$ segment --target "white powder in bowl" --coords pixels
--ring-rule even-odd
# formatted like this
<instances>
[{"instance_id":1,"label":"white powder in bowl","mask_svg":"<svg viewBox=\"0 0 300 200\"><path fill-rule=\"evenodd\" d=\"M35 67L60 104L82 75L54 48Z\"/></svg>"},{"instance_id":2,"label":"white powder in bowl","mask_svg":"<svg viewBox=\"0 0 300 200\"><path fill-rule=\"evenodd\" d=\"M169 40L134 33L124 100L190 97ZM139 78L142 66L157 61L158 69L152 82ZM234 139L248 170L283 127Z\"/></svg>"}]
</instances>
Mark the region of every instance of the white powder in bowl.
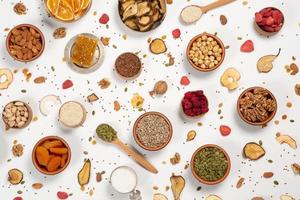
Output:
<instances>
[{"instance_id":1,"label":"white powder in bowl","mask_svg":"<svg viewBox=\"0 0 300 200\"><path fill-rule=\"evenodd\" d=\"M184 21L182 22L188 23L192 23L197 21L202 16L202 12L200 8L196 6L190 5L192 6L188 6L183 9L181 13L181 19Z\"/></svg>"},{"instance_id":2,"label":"white powder in bowl","mask_svg":"<svg viewBox=\"0 0 300 200\"><path fill-rule=\"evenodd\" d=\"M134 190L137 184L137 178L136 174L132 168L126 166L122 166L115 169L112 173L110 179L112 185L115 190L121 193L128 193Z\"/></svg>"}]
</instances>

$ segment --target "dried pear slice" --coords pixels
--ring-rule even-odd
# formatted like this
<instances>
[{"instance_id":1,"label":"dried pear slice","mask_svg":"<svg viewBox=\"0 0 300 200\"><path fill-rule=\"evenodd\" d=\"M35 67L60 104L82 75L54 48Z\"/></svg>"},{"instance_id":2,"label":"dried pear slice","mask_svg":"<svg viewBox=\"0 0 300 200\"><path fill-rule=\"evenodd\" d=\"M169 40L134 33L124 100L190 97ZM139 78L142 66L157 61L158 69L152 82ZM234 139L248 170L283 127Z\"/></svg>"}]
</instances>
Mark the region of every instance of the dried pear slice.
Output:
<instances>
[{"instance_id":1,"label":"dried pear slice","mask_svg":"<svg viewBox=\"0 0 300 200\"><path fill-rule=\"evenodd\" d=\"M143 17L139 18L138 23L143 26L146 26L150 24L152 20L149 16L141 16Z\"/></svg>"},{"instance_id":2,"label":"dried pear slice","mask_svg":"<svg viewBox=\"0 0 300 200\"><path fill-rule=\"evenodd\" d=\"M280 200L294 200L296 199L288 195L281 195L280 198Z\"/></svg>"},{"instance_id":3,"label":"dried pear slice","mask_svg":"<svg viewBox=\"0 0 300 200\"><path fill-rule=\"evenodd\" d=\"M168 198L164 195L160 193L156 193L155 195L154 193L153 200L168 200Z\"/></svg>"},{"instance_id":4,"label":"dried pear slice","mask_svg":"<svg viewBox=\"0 0 300 200\"><path fill-rule=\"evenodd\" d=\"M132 29L137 30L138 28L138 26L136 24L134 19L128 19L124 22L125 24L125 25Z\"/></svg>"},{"instance_id":5,"label":"dried pear slice","mask_svg":"<svg viewBox=\"0 0 300 200\"><path fill-rule=\"evenodd\" d=\"M152 17L152 21L155 22L159 21L161 16L159 11L156 9L151 17Z\"/></svg>"},{"instance_id":6,"label":"dried pear slice","mask_svg":"<svg viewBox=\"0 0 300 200\"><path fill-rule=\"evenodd\" d=\"M165 0L159 0L160 4L160 12L161 14L165 14L166 12L166 5Z\"/></svg>"},{"instance_id":7,"label":"dried pear slice","mask_svg":"<svg viewBox=\"0 0 300 200\"><path fill-rule=\"evenodd\" d=\"M257 67L259 72L263 73L267 73L271 71L273 67L273 62L279 55L281 51L281 47L276 55L267 55L260 58L257 63Z\"/></svg>"},{"instance_id":8,"label":"dried pear slice","mask_svg":"<svg viewBox=\"0 0 300 200\"><path fill-rule=\"evenodd\" d=\"M124 1L121 5L123 10L125 11L128 7L129 6L135 3L135 1L134 0L130 0L128 1Z\"/></svg>"},{"instance_id":9,"label":"dried pear slice","mask_svg":"<svg viewBox=\"0 0 300 200\"><path fill-rule=\"evenodd\" d=\"M8 180L11 184L16 185L20 183L21 183L21 182L23 179L23 175L22 171L21 171L18 169L15 168L8 171Z\"/></svg>"},{"instance_id":10,"label":"dried pear slice","mask_svg":"<svg viewBox=\"0 0 300 200\"><path fill-rule=\"evenodd\" d=\"M163 40L158 38L157 38L153 40L152 40L150 44L150 51L155 54L159 54L163 53L167 51L167 48Z\"/></svg>"},{"instance_id":11,"label":"dried pear slice","mask_svg":"<svg viewBox=\"0 0 300 200\"><path fill-rule=\"evenodd\" d=\"M89 159L87 159L84 164L82 168L79 172L78 175L78 183L82 186L83 186L89 183L91 168L91 163Z\"/></svg>"},{"instance_id":12,"label":"dried pear slice","mask_svg":"<svg viewBox=\"0 0 300 200\"><path fill-rule=\"evenodd\" d=\"M143 26L139 24L138 23L139 31L144 32L150 30L153 24L154 23L151 23L146 26Z\"/></svg>"},{"instance_id":13,"label":"dried pear slice","mask_svg":"<svg viewBox=\"0 0 300 200\"><path fill-rule=\"evenodd\" d=\"M132 4L125 10L124 11L122 19L123 21L129 18L130 17L131 17L137 14L138 10L138 8L137 3L133 3L135 4Z\"/></svg>"},{"instance_id":14,"label":"dried pear slice","mask_svg":"<svg viewBox=\"0 0 300 200\"><path fill-rule=\"evenodd\" d=\"M144 2L138 3L137 6L137 11L138 9L136 16L136 17L140 17L144 15L145 15L150 12L151 8L148 6L148 2L146 1Z\"/></svg>"},{"instance_id":15,"label":"dried pear slice","mask_svg":"<svg viewBox=\"0 0 300 200\"><path fill-rule=\"evenodd\" d=\"M277 134L276 136L276 140L281 144L285 143L289 145L291 148L295 149L297 148L297 144L295 140L290 136L289 135L285 135Z\"/></svg>"},{"instance_id":16,"label":"dried pear slice","mask_svg":"<svg viewBox=\"0 0 300 200\"><path fill-rule=\"evenodd\" d=\"M173 193L174 199L175 200L180 200L180 196L185 186L185 179L181 176L176 176L173 174L170 178L171 184L171 188Z\"/></svg>"},{"instance_id":17,"label":"dried pear slice","mask_svg":"<svg viewBox=\"0 0 300 200\"><path fill-rule=\"evenodd\" d=\"M252 142L249 142L251 143L247 143L244 147L243 150L245 157L250 159L251 160L257 160L265 155L265 151L262 146L256 143Z\"/></svg>"},{"instance_id":18,"label":"dried pear slice","mask_svg":"<svg viewBox=\"0 0 300 200\"><path fill-rule=\"evenodd\" d=\"M210 195L206 197L205 200L221 200L223 199L216 195Z\"/></svg>"}]
</instances>

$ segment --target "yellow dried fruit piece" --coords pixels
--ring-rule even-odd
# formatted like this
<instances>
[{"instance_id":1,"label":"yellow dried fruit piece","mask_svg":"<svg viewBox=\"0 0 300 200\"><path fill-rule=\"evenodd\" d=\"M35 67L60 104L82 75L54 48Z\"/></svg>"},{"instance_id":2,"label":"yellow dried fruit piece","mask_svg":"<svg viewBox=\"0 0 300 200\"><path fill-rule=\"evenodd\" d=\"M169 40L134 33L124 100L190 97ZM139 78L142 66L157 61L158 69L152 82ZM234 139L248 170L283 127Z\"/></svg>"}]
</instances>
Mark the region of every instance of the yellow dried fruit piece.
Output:
<instances>
[{"instance_id":1,"label":"yellow dried fruit piece","mask_svg":"<svg viewBox=\"0 0 300 200\"><path fill-rule=\"evenodd\" d=\"M212 194L208 196L204 199L207 200L221 200L223 199L216 195L212 195Z\"/></svg>"},{"instance_id":2,"label":"yellow dried fruit piece","mask_svg":"<svg viewBox=\"0 0 300 200\"><path fill-rule=\"evenodd\" d=\"M273 66L273 61L279 56L281 49L279 49L279 53L278 51L277 55L267 55L260 58L257 63L257 67L259 72L263 73L267 73L272 70Z\"/></svg>"},{"instance_id":3,"label":"yellow dried fruit piece","mask_svg":"<svg viewBox=\"0 0 300 200\"><path fill-rule=\"evenodd\" d=\"M39 146L36 148L36 152L35 153L38 163L43 166L47 166L50 158L48 150L44 147L43 146Z\"/></svg>"},{"instance_id":4,"label":"yellow dried fruit piece","mask_svg":"<svg viewBox=\"0 0 300 200\"><path fill-rule=\"evenodd\" d=\"M286 195L281 195L280 198L280 200L295 200L295 198L294 198L289 195L284 194Z\"/></svg>"},{"instance_id":5,"label":"yellow dried fruit piece","mask_svg":"<svg viewBox=\"0 0 300 200\"><path fill-rule=\"evenodd\" d=\"M243 151L245 157L250 159L251 160L257 160L265 155L265 151L262 146L256 143L252 142L251 142L249 143L248 143L244 146Z\"/></svg>"},{"instance_id":6,"label":"yellow dried fruit piece","mask_svg":"<svg viewBox=\"0 0 300 200\"><path fill-rule=\"evenodd\" d=\"M194 130L190 130L187 135L187 137L186 141L192 141L196 136L196 131Z\"/></svg>"},{"instance_id":7,"label":"yellow dried fruit piece","mask_svg":"<svg viewBox=\"0 0 300 200\"><path fill-rule=\"evenodd\" d=\"M23 175L22 171L21 171L18 169L12 169L8 171L8 180L11 184L15 185L19 184L22 180L23 179Z\"/></svg>"},{"instance_id":8,"label":"yellow dried fruit piece","mask_svg":"<svg viewBox=\"0 0 300 200\"><path fill-rule=\"evenodd\" d=\"M295 140L290 136L289 135L285 135L277 134L276 136L276 140L281 144L286 143L284 144L288 144L291 148L295 149L297 148L297 144Z\"/></svg>"},{"instance_id":9,"label":"yellow dried fruit piece","mask_svg":"<svg viewBox=\"0 0 300 200\"><path fill-rule=\"evenodd\" d=\"M143 108L144 98L137 93L136 92L131 100L131 105L135 108L142 108L142 106Z\"/></svg>"},{"instance_id":10,"label":"yellow dried fruit piece","mask_svg":"<svg viewBox=\"0 0 300 200\"><path fill-rule=\"evenodd\" d=\"M73 12L76 13L80 11L81 7L81 1L83 0L73 0Z\"/></svg>"},{"instance_id":11,"label":"yellow dried fruit piece","mask_svg":"<svg viewBox=\"0 0 300 200\"><path fill-rule=\"evenodd\" d=\"M160 193L157 193L153 195L153 200L168 200L168 198L164 195Z\"/></svg>"},{"instance_id":12,"label":"yellow dried fruit piece","mask_svg":"<svg viewBox=\"0 0 300 200\"><path fill-rule=\"evenodd\" d=\"M81 5L80 9L83 10L87 8L90 4L91 1L89 0L81 0Z\"/></svg>"},{"instance_id":13,"label":"yellow dried fruit piece","mask_svg":"<svg viewBox=\"0 0 300 200\"><path fill-rule=\"evenodd\" d=\"M48 0L47 3L47 7L52 14L55 15L57 14L58 10L61 0Z\"/></svg>"},{"instance_id":14,"label":"yellow dried fruit piece","mask_svg":"<svg viewBox=\"0 0 300 200\"><path fill-rule=\"evenodd\" d=\"M226 87L229 90L233 90L237 88L239 86L238 81L239 81L241 77L239 72L234 68L230 68L226 69L221 77L220 81L221 81L222 86Z\"/></svg>"},{"instance_id":15,"label":"yellow dried fruit piece","mask_svg":"<svg viewBox=\"0 0 300 200\"><path fill-rule=\"evenodd\" d=\"M167 51L167 48L164 41L161 39L157 38L153 40L152 40L150 44L150 51L155 54L159 54L163 53Z\"/></svg>"},{"instance_id":16,"label":"yellow dried fruit piece","mask_svg":"<svg viewBox=\"0 0 300 200\"><path fill-rule=\"evenodd\" d=\"M171 188L173 193L174 199L175 200L180 200L180 196L185 186L185 179L181 176L177 176L173 174L170 178L171 184Z\"/></svg>"},{"instance_id":17,"label":"yellow dried fruit piece","mask_svg":"<svg viewBox=\"0 0 300 200\"><path fill-rule=\"evenodd\" d=\"M79 172L78 175L78 183L82 186L83 186L89 183L91 168L91 163L89 159L87 159L84 164L82 168Z\"/></svg>"},{"instance_id":18,"label":"yellow dried fruit piece","mask_svg":"<svg viewBox=\"0 0 300 200\"><path fill-rule=\"evenodd\" d=\"M0 89L7 89L12 82L13 80L13 74L10 69L6 68L2 68L1 70L0 68ZM6 78L2 83L1 81L2 76L3 76L7 77Z\"/></svg>"},{"instance_id":19,"label":"yellow dried fruit piece","mask_svg":"<svg viewBox=\"0 0 300 200\"><path fill-rule=\"evenodd\" d=\"M67 3L62 1L59 6L58 9L57 13L55 15L57 18L63 21L70 21L74 19L74 15L72 7Z\"/></svg>"}]
</instances>

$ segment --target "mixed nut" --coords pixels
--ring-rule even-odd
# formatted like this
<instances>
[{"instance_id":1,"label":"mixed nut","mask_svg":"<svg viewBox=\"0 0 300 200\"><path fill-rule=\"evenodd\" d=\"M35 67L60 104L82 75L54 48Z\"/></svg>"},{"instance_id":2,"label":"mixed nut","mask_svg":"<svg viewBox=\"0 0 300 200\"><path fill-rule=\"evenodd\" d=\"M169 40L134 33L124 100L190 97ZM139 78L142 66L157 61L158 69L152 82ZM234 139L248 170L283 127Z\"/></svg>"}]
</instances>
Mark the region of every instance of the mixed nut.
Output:
<instances>
[{"instance_id":1,"label":"mixed nut","mask_svg":"<svg viewBox=\"0 0 300 200\"><path fill-rule=\"evenodd\" d=\"M32 115L31 110L28 105L27 105L23 102L19 101L15 101L6 105L4 109L2 114L3 120L6 126L6 129L15 128L23 128L27 125L30 120L31 122Z\"/></svg>"},{"instance_id":2,"label":"mixed nut","mask_svg":"<svg viewBox=\"0 0 300 200\"><path fill-rule=\"evenodd\" d=\"M44 38L41 32L38 28L31 25L29 25L23 24L25 25L20 25L12 29L10 33L7 38L7 48L11 56L18 60L26 62L26 61L30 61L40 56L43 50L45 44L44 43Z\"/></svg>"},{"instance_id":3,"label":"mixed nut","mask_svg":"<svg viewBox=\"0 0 300 200\"><path fill-rule=\"evenodd\" d=\"M131 29L142 32L145 32L155 28L161 23L166 13L166 4L165 0L154 0L150 1L146 0L119 0L119 13L121 18L125 25Z\"/></svg>"}]
</instances>

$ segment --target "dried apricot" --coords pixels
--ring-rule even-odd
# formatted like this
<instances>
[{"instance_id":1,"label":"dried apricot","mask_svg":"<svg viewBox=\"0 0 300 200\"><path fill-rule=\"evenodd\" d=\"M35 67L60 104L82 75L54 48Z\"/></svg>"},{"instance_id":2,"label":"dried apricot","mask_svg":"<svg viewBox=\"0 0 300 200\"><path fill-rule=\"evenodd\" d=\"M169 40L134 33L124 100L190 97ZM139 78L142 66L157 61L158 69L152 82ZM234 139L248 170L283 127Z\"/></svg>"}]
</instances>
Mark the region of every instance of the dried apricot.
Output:
<instances>
[{"instance_id":1,"label":"dried apricot","mask_svg":"<svg viewBox=\"0 0 300 200\"><path fill-rule=\"evenodd\" d=\"M54 140L52 141L45 141L43 145L44 147L48 149L56 147L62 147L63 145L64 144L60 141L58 140Z\"/></svg>"},{"instance_id":2,"label":"dried apricot","mask_svg":"<svg viewBox=\"0 0 300 200\"><path fill-rule=\"evenodd\" d=\"M47 170L50 172L54 172L55 171L60 167L61 163L61 157L55 156L57 157L52 158L49 162L47 166Z\"/></svg>"},{"instance_id":3,"label":"dried apricot","mask_svg":"<svg viewBox=\"0 0 300 200\"><path fill-rule=\"evenodd\" d=\"M68 150L67 148L51 148L49 149L51 153L58 154L65 154L69 151Z\"/></svg>"},{"instance_id":4,"label":"dried apricot","mask_svg":"<svg viewBox=\"0 0 300 200\"><path fill-rule=\"evenodd\" d=\"M64 167L65 166L68 155L67 154L63 154L61 158L61 162L60 167Z\"/></svg>"},{"instance_id":5,"label":"dried apricot","mask_svg":"<svg viewBox=\"0 0 300 200\"><path fill-rule=\"evenodd\" d=\"M43 166L47 166L47 165L49 161L49 154L48 150L44 147L42 146L40 146L36 148L36 152L35 152L38 163Z\"/></svg>"}]
</instances>

